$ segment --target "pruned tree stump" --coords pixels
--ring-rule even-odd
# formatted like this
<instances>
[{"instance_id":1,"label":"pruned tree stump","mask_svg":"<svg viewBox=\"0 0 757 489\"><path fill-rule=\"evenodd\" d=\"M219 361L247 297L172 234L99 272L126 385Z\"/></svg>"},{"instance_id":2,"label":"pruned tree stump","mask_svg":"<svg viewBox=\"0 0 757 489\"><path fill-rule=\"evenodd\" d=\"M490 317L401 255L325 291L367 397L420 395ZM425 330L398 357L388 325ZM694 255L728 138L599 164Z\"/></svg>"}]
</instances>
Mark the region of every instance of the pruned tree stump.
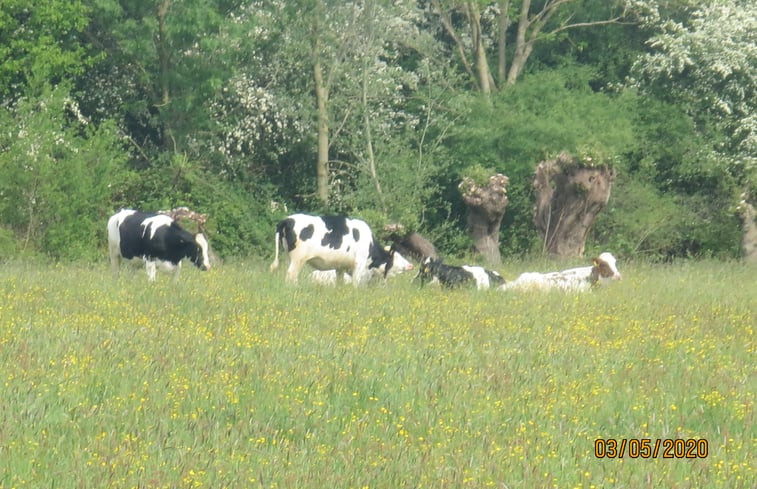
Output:
<instances>
[{"instance_id":1,"label":"pruned tree stump","mask_svg":"<svg viewBox=\"0 0 757 489\"><path fill-rule=\"evenodd\" d=\"M508 202L506 187L509 180L507 176L499 173L491 176L485 185L478 185L469 177L464 178L458 186L464 202L468 208L467 227L473 238L476 251L482 255L487 263L491 265L497 265L501 263L501 258L499 248L499 235L500 227Z\"/></svg>"},{"instance_id":2,"label":"pruned tree stump","mask_svg":"<svg viewBox=\"0 0 757 489\"><path fill-rule=\"evenodd\" d=\"M533 219L534 224L543 236L543 249L550 253L562 256L583 256L587 236L598 214L607 206L616 172L605 164L596 164L589 158L580 159L562 152L557 158L543 161L537 166L533 182L536 198Z\"/></svg>"}]
</instances>

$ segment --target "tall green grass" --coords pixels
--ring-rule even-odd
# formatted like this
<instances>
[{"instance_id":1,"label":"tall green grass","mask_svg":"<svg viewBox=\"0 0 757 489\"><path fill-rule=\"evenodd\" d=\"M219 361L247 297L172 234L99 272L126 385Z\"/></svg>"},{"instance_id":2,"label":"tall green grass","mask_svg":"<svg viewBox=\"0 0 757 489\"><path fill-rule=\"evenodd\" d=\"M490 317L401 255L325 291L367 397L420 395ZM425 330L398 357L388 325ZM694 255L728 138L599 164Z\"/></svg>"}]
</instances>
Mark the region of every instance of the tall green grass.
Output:
<instances>
[{"instance_id":1,"label":"tall green grass","mask_svg":"<svg viewBox=\"0 0 757 489\"><path fill-rule=\"evenodd\" d=\"M640 263L620 264L625 280L586 294L450 291L418 287L405 275L388 284L356 289L351 286L320 287L303 280L296 288L283 283L283 273L269 274L264 263L242 262L201 273L187 266L176 285L164 275L148 286L144 271L125 271L114 283L106 266L0 263L0 487L133 488L421 488L495 487L500 488L755 488L755 326L757 315L757 272L738 264L703 261L664 266ZM708 457L689 459L595 458L596 438L707 439ZM536 265L518 262L505 267L506 278Z\"/></svg>"}]
</instances>

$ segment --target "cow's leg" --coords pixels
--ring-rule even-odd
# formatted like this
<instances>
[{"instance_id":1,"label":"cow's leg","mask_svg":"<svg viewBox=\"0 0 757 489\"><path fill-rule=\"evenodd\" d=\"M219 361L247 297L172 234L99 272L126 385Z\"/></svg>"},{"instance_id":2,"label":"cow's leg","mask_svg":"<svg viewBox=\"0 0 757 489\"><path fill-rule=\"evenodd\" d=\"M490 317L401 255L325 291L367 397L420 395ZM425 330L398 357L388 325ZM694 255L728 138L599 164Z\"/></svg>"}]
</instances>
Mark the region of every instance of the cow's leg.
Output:
<instances>
[{"instance_id":1,"label":"cow's leg","mask_svg":"<svg viewBox=\"0 0 757 489\"><path fill-rule=\"evenodd\" d=\"M351 273L353 285L357 287L368 281L370 272L367 268L367 266L363 266L357 265Z\"/></svg>"},{"instance_id":2,"label":"cow's leg","mask_svg":"<svg viewBox=\"0 0 757 489\"><path fill-rule=\"evenodd\" d=\"M111 267L111 272L114 279L116 279L118 276L120 264L120 247L116 244L111 243L109 246L110 261Z\"/></svg>"},{"instance_id":3,"label":"cow's leg","mask_svg":"<svg viewBox=\"0 0 757 489\"><path fill-rule=\"evenodd\" d=\"M175 283L177 282L181 271L181 262L180 262L174 266L172 277L172 282Z\"/></svg>"},{"instance_id":4,"label":"cow's leg","mask_svg":"<svg viewBox=\"0 0 757 489\"><path fill-rule=\"evenodd\" d=\"M146 271L147 273L149 283L150 282L154 282L156 277L156 269L157 271L156 263L152 260L145 260Z\"/></svg>"},{"instance_id":5,"label":"cow's leg","mask_svg":"<svg viewBox=\"0 0 757 489\"><path fill-rule=\"evenodd\" d=\"M292 260L290 255L290 263L287 272L286 277L286 281L292 283L297 283L297 279L301 269L304 263L299 260L293 259Z\"/></svg>"}]
</instances>

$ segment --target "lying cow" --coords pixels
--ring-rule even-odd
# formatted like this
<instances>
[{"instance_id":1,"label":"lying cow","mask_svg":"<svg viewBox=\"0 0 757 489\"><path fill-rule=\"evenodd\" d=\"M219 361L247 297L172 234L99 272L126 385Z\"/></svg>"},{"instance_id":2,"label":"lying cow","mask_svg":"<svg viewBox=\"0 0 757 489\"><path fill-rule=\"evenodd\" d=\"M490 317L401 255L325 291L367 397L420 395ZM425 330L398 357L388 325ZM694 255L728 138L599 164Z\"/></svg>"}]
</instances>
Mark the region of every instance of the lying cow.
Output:
<instances>
[{"instance_id":1,"label":"lying cow","mask_svg":"<svg viewBox=\"0 0 757 489\"><path fill-rule=\"evenodd\" d=\"M495 271L489 270L479 266L452 266L444 264L441 260L437 260L431 257L426 257L421 264L417 278L419 278L422 286L427 282L433 283L438 282L444 287L450 288L475 284L479 290L502 286L505 282L501 275Z\"/></svg>"},{"instance_id":2,"label":"lying cow","mask_svg":"<svg viewBox=\"0 0 757 489\"><path fill-rule=\"evenodd\" d=\"M517 279L506 284L502 289L537 289L541 290L556 289L566 291L586 291L597 285L606 285L612 281L621 279L621 275L617 268L615 258L610 252L605 252L592 260L593 265L565 270L560 272L542 273L529 272L521 274Z\"/></svg>"},{"instance_id":3,"label":"lying cow","mask_svg":"<svg viewBox=\"0 0 757 489\"><path fill-rule=\"evenodd\" d=\"M293 214L278 223L275 235L275 257L270 269L274 270L278 267L279 243L286 247L290 257L290 262L286 276L287 281L296 282L300 271L306 263L317 270L325 271L333 270L337 273L348 273L356 286L365 283L373 274L377 273L386 277L393 266L394 253L385 250L374 237L369 226L364 221L343 216L317 216L302 214Z\"/></svg>"},{"instance_id":4,"label":"lying cow","mask_svg":"<svg viewBox=\"0 0 757 489\"><path fill-rule=\"evenodd\" d=\"M170 216L154 213L146 213L123 208L108 220L107 228L111 266L114 276L118 275L119 263L122 259L144 261L149 281L155 281L157 267L173 273L173 281L177 280L180 272L182 259L189 258L200 270L207 270L211 267L208 255L208 242L202 233L192 234L182 228Z\"/></svg>"},{"instance_id":5,"label":"lying cow","mask_svg":"<svg viewBox=\"0 0 757 489\"><path fill-rule=\"evenodd\" d=\"M386 278L392 277L398 275L403 272L413 270L413 265L402 255L391 247L384 246L384 249L393 255L393 263L391 269L386 273ZM310 277L313 282L322 285L335 285L337 281L337 274L336 270L328 270L324 271L318 270L313 270ZM352 277L345 271L343 278L344 283L352 283ZM374 269L374 275L381 275L378 269Z\"/></svg>"}]
</instances>

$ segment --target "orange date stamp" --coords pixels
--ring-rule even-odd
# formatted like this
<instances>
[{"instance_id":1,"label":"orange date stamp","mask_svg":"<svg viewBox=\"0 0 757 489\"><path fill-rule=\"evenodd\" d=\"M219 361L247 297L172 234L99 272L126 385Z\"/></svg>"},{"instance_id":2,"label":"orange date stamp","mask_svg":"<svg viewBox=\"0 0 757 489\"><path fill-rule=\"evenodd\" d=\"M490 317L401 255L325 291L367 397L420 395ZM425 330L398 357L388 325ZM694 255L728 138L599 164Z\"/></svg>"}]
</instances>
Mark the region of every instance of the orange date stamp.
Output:
<instances>
[{"instance_id":1,"label":"orange date stamp","mask_svg":"<svg viewBox=\"0 0 757 489\"><path fill-rule=\"evenodd\" d=\"M639 458L687 459L706 458L709 452L708 439L677 439L623 438L619 439L611 438L597 438L594 443L594 454L596 458L622 458L626 457L634 459Z\"/></svg>"}]
</instances>

